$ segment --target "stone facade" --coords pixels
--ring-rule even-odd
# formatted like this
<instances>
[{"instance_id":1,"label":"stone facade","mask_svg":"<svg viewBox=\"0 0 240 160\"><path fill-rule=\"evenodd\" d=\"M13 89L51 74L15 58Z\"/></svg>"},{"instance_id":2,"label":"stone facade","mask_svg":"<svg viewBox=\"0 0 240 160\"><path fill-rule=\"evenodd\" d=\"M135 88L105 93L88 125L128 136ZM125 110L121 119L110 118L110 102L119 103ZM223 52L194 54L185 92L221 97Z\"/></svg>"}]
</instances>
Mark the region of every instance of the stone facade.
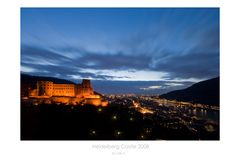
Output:
<instances>
[{"instance_id":1,"label":"stone facade","mask_svg":"<svg viewBox=\"0 0 240 160\"><path fill-rule=\"evenodd\" d=\"M94 94L94 91L89 80L84 79L81 84L54 84L53 82L49 81L37 81L36 88L29 90L29 97L67 97L86 98L100 98L100 96Z\"/></svg>"}]
</instances>

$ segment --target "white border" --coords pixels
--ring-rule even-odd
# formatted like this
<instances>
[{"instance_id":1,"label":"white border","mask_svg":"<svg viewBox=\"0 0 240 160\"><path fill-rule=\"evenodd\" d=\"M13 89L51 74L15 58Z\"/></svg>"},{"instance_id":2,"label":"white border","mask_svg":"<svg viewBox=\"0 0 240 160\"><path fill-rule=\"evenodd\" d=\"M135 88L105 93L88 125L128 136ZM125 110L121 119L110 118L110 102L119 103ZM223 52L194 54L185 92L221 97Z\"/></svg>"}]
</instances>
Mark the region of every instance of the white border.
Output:
<instances>
[{"instance_id":1,"label":"white border","mask_svg":"<svg viewBox=\"0 0 240 160\"><path fill-rule=\"evenodd\" d=\"M239 93L239 59L239 27L239 6L236 2L229 0L167 0L163 1L157 0L86 0L82 1L76 0L15 0L9 1L1 2L0 15L1 26L0 30L1 44L1 50L0 54L1 58L1 88L0 133L0 159L46 160L51 159L63 160L68 159L72 160L91 159L148 159L152 158L157 159L192 159L196 160L211 159L239 159L238 146L235 146L239 140L239 112L240 107L237 102ZM221 132L221 141L216 141L145 141L99 141L95 142L91 141L20 141L20 125L19 94L20 48L20 7L88 7L221 7L220 27L221 31L220 71L221 73ZM130 144L140 144L145 143L150 145L150 149L142 150L126 150L124 155L112 155L112 150L97 150L92 148L92 144L109 144L113 145Z\"/></svg>"}]
</instances>

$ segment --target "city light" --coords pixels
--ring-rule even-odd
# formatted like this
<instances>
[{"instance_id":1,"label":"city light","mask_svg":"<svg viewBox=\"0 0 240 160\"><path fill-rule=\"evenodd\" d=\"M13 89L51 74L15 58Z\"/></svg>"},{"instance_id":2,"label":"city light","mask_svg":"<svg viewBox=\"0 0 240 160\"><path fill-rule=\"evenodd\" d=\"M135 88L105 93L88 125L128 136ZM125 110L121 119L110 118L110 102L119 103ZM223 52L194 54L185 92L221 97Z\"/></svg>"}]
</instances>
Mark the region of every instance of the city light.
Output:
<instances>
[{"instance_id":1,"label":"city light","mask_svg":"<svg viewBox=\"0 0 240 160\"><path fill-rule=\"evenodd\" d=\"M117 116L115 114L112 118L113 120L117 120Z\"/></svg>"},{"instance_id":2,"label":"city light","mask_svg":"<svg viewBox=\"0 0 240 160\"><path fill-rule=\"evenodd\" d=\"M122 135L122 132L118 130L115 132L115 133L117 137Z\"/></svg>"},{"instance_id":3,"label":"city light","mask_svg":"<svg viewBox=\"0 0 240 160\"><path fill-rule=\"evenodd\" d=\"M140 136L141 139L145 139L145 136L143 135Z\"/></svg>"},{"instance_id":4,"label":"city light","mask_svg":"<svg viewBox=\"0 0 240 160\"><path fill-rule=\"evenodd\" d=\"M141 108L139 111L143 114L148 114L146 113L153 114L154 112L150 110L145 108Z\"/></svg>"},{"instance_id":5,"label":"city light","mask_svg":"<svg viewBox=\"0 0 240 160\"><path fill-rule=\"evenodd\" d=\"M98 112L102 112L102 108L98 108Z\"/></svg>"},{"instance_id":6,"label":"city light","mask_svg":"<svg viewBox=\"0 0 240 160\"><path fill-rule=\"evenodd\" d=\"M95 136L96 135L96 131L94 130L90 130L90 134L91 136Z\"/></svg>"}]
</instances>

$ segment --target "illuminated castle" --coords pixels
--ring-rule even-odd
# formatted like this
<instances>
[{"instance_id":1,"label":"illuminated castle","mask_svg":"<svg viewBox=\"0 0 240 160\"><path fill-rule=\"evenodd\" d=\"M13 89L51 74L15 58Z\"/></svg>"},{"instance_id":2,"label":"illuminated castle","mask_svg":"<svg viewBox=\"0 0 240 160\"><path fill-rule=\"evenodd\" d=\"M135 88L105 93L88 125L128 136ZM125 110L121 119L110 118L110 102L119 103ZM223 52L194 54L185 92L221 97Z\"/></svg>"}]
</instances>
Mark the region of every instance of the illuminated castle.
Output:
<instances>
[{"instance_id":1,"label":"illuminated castle","mask_svg":"<svg viewBox=\"0 0 240 160\"><path fill-rule=\"evenodd\" d=\"M84 79L83 80L81 84L56 84L51 81L37 81L36 88L29 90L28 95L29 98L47 98L52 99L59 102L63 102L69 103L67 102L71 99L84 100L85 105L86 104L91 104L96 106L103 105L107 105L107 104L101 100L101 96L99 94L95 94L92 86L91 85L90 80Z\"/></svg>"}]
</instances>

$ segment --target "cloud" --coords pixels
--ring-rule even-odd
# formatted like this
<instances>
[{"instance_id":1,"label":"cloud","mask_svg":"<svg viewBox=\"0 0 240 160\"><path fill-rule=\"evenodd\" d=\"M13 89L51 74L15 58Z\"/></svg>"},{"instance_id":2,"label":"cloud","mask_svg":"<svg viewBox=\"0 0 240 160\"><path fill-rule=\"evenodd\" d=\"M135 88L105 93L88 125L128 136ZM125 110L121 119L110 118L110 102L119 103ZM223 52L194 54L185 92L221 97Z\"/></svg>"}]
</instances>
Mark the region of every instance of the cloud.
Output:
<instances>
[{"instance_id":1,"label":"cloud","mask_svg":"<svg viewBox=\"0 0 240 160\"><path fill-rule=\"evenodd\" d=\"M149 87L139 88L142 90L152 90L161 89L163 87L161 86L147 86Z\"/></svg>"},{"instance_id":2,"label":"cloud","mask_svg":"<svg viewBox=\"0 0 240 160\"><path fill-rule=\"evenodd\" d=\"M76 74L74 75L68 75L70 74L66 75L69 76L67 77L73 80L86 79L102 80L112 80L117 78L121 79L124 78L128 78L130 77L122 76L117 76L101 75L88 72L79 72L77 76Z\"/></svg>"},{"instance_id":3,"label":"cloud","mask_svg":"<svg viewBox=\"0 0 240 160\"><path fill-rule=\"evenodd\" d=\"M102 80L149 80L188 81L195 82L204 79L212 78L219 75L219 8L171 8L165 9L157 8L155 9L58 9L53 11L52 9L25 9L21 10L21 70L25 72L42 75L57 76L60 78L69 78L76 79L79 77Z\"/></svg>"},{"instance_id":4,"label":"cloud","mask_svg":"<svg viewBox=\"0 0 240 160\"><path fill-rule=\"evenodd\" d=\"M22 46L21 53L21 64L23 72L32 72L37 73L45 72L42 74L56 75L61 76L58 78L63 78L67 76L73 78L73 77L67 75L80 75L84 78L111 80L121 79L138 80L173 80L177 78L185 80L193 78L198 79L206 79L219 75L219 52L198 52L197 49L193 49L186 54L177 54L173 52L162 51L160 55L156 54L158 57L147 55L130 55L122 53L112 54L104 53L100 54L89 52L83 49L77 49L65 48L63 51L59 50L48 49L37 47ZM70 56L65 56L69 51L75 52L77 55L72 57Z\"/></svg>"},{"instance_id":5,"label":"cloud","mask_svg":"<svg viewBox=\"0 0 240 160\"><path fill-rule=\"evenodd\" d=\"M191 86L194 83L192 82L183 82L181 83L185 85L179 86L168 86L164 84L169 82L167 81L106 81L96 80L92 80L92 83L95 90L101 93L108 94L125 94L129 93L142 94L161 94L169 92L169 91L181 89ZM176 83L178 82L173 82Z\"/></svg>"},{"instance_id":6,"label":"cloud","mask_svg":"<svg viewBox=\"0 0 240 160\"><path fill-rule=\"evenodd\" d=\"M82 78L99 79L109 80L124 79L137 79L146 76L142 74L148 74L150 78L155 76L156 78L162 77L160 72L157 77L154 75L158 75L153 71L142 71L148 68L148 63L150 62L150 58L147 56L139 56L127 55L120 53L114 55L104 54L100 54L88 52L84 50L80 50L68 48L61 51L61 49L57 50L50 49L37 47L22 46L21 53L21 61L22 71L27 72L34 71L33 73L37 73L41 75L41 72L45 72L42 74L56 75L60 78L68 77L73 78L80 75ZM78 52L78 56L73 57L65 56L69 50L71 51ZM31 68L31 70L28 69Z\"/></svg>"},{"instance_id":7,"label":"cloud","mask_svg":"<svg viewBox=\"0 0 240 160\"><path fill-rule=\"evenodd\" d=\"M164 32L158 28L159 24L143 33L137 32L132 35L126 36L126 39L120 41L118 46L115 52L93 52L88 50L81 46L65 46L65 42L62 46L49 47L31 46L22 44L21 49L21 61L22 71L42 74L57 75L63 78L67 76L72 78L80 75L85 78L111 80L121 79L138 80L164 80L184 79L182 80L193 79L201 80L219 76L219 25L218 24L201 29L195 30L200 27L192 27L180 32L176 32L176 29L173 25L171 29L164 28ZM173 40L169 35L165 33L171 33L172 29L176 34L177 40ZM205 22L200 22L206 25Z\"/></svg>"},{"instance_id":8,"label":"cloud","mask_svg":"<svg viewBox=\"0 0 240 160\"><path fill-rule=\"evenodd\" d=\"M33 46L22 45L21 48L21 63L30 63L34 64L51 65L58 65L62 63L72 62L70 61L72 60L62 54L57 54L56 52L52 52L51 50L39 47Z\"/></svg>"},{"instance_id":9,"label":"cloud","mask_svg":"<svg viewBox=\"0 0 240 160\"><path fill-rule=\"evenodd\" d=\"M85 66L86 64L86 68L100 69L107 69L120 70L133 69L137 70L148 69L148 64L150 63L151 59L152 58L146 55L128 55L121 53L114 54L114 55L106 53L105 54L91 53L85 53L81 58L74 60L74 62L79 61L77 62L81 61Z\"/></svg>"},{"instance_id":10,"label":"cloud","mask_svg":"<svg viewBox=\"0 0 240 160\"><path fill-rule=\"evenodd\" d=\"M219 8L214 8L200 9L166 8L162 9L126 9L123 15L122 9L86 9L58 9L54 11L51 9L24 9L21 14L21 71L28 74L44 76L51 76L71 80L78 83L80 79L87 78L92 80L95 88L102 93L137 93L158 94L167 92L172 90L184 88L198 81L214 77L219 76ZM68 14L73 11L74 14Z\"/></svg>"},{"instance_id":11,"label":"cloud","mask_svg":"<svg viewBox=\"0 0 240 160\"><path fill-rule=\"evenodd\" d=\"M207 52L207 51L203 53L195 52L195 50L192 50L191 54L179 55L170 56L163 61L164 60L160 60L153 62L155 63L152 67L153 70L162 70L171 74L172 77L185 78L208 78L213 77L219 75L219 53L217 52Z\"/></svg>"},{"instance_id":12,"label":"cloud","mask_svg":"<svg viewBox=\"0 0 240 160\"><path fill-rule=\"evenodd\" d=\"M167 82L169 83L165 83L165 85L170 86L184 86L184 84L180 83L175 83Z\"/></svg>"}]
</instances>

